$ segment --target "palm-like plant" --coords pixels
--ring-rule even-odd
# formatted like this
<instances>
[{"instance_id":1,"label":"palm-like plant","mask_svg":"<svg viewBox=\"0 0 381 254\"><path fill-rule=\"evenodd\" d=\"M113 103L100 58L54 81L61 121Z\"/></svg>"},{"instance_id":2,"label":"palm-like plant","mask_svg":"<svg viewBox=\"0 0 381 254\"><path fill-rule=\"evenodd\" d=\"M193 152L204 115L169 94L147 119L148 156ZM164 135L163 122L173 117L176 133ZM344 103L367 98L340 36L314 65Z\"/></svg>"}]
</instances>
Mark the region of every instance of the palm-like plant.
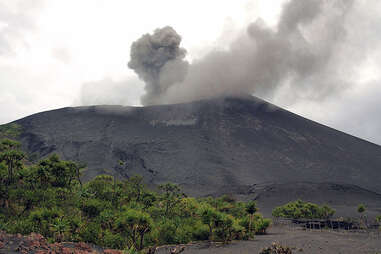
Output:
<instances>
[{"instance_id":1,"label":"palm-like plant","mask_svg":"<svg viewBox=\"0 0 381 254\"><path fill-rule=\"evenodd\" d=\"M65 240L65 233L67 233L70 229L69 223L62 217L55 219L53 223L51 225L51 229L54 233L55 237L55 239L57 242L61 242Z\"/></svg>"}]
</instances>

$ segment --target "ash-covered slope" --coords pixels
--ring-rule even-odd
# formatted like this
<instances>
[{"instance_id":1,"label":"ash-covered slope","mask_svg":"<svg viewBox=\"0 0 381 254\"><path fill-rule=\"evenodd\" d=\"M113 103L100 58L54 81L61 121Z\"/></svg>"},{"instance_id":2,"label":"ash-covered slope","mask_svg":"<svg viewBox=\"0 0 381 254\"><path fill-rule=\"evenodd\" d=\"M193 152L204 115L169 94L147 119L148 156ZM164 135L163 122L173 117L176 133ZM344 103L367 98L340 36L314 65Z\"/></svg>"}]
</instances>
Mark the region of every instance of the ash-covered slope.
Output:
<instances>
[{"instance_id":1,"label":"ash-covered slope","mask_svg":"<svg viewBox=\"0 0 381 254\"><path fill-rule=\"evenodd\" d=\"M137 174L143 175L148 183L159 184L165 182L173 182L181 185L186 192L192 195L199 195L232 193L245 195L256 192L256 186L276 186L303 182L344 184L355 185L373 192L381 193L381 147L327 127L301 117L253 97L232 97L212 99L183 104L142 107L102 106L67 108L36 114L15 122L24 128L20 138L28 152L44 156L53 152L60 154L64 159L86 162L89 167L84 176L87 180L98 174L107 172L123 178ZM259 188L259 192L267 188Z\"/></svg>"}]
</instances>

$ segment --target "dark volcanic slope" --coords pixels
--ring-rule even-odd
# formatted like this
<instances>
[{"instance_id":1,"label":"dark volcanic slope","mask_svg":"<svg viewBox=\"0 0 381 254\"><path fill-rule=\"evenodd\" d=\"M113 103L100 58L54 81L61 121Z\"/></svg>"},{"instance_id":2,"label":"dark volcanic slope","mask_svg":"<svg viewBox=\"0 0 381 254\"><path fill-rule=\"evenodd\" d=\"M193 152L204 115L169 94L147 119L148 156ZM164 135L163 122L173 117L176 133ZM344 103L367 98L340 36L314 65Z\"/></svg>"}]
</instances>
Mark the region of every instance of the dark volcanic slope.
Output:
<instances>
[{"instance_id":1,"label":"dark volcanic slope","mask_svg":"<svg viewBox=\"0 0 381 254\"><path fill-rule=\"evenodd\" d=\"M351 184L375 192L381 193L381 147L316 123L252 97L220 98L184 104L155 106L140 108L116 106L102 106L67 108L36 114L15 122L23 126L22 141L29 153L38 153L41 157L56 151L66 159L87 162L89 168L85 173L86 180L104 171L124 177L138 174L143 175L147 182L157 184L168 181L180 184L186 192L195 195L230 193L248 194L256 187L247 187L256 184L272 185L301 182ZM118 160L125 162L123 166L119 165Z\"/></svg>"}]
</instances>

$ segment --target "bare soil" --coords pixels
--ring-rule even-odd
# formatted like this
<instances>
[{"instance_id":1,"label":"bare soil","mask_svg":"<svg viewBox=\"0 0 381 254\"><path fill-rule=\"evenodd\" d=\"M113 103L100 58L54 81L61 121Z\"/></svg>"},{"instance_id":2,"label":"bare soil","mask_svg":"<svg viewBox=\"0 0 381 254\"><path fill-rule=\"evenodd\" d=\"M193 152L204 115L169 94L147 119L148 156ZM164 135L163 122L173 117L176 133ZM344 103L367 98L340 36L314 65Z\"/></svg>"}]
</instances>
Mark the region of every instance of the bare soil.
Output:
<instances>
[{"instance_id":1,"label":"bare soil","mask_svg":"<svg viewBox=\"0 0 381 254\"><path fill-rule=\"evenodd\" d=\"M310 230L305 230L301 228L286 226L272 226L269 230L267 235L262 235L256 236L254 240L248 241L237 241L227 245L214 243L202 243L186 246L184 254L202 254L206 253L211 254L257 254L264 248L270 246L273 241L292 248L293 253L323 254L372 254L381 253L381 235L376 231L371 231L367 232L363 231L351 232L346 231ZM159 254L170 253L166 247L158 251Z\"/></svg>"}]
</instances>

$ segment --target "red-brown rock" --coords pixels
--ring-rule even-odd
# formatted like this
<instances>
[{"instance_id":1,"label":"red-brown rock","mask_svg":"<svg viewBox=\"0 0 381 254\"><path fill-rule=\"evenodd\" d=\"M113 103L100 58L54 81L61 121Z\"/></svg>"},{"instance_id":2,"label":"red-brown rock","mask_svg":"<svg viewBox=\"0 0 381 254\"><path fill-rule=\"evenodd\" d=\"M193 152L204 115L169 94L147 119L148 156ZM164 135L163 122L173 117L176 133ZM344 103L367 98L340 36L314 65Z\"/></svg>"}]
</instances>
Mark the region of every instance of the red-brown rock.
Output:
<instances>
[{"instance_id":1,"label":"red-brown rock","mask_svg":"<svg viewBox=\"0 0 381 254\"><path fill-rule=\"evenodd\" d=\"M104 254L123 254L123 252L119 250L109 249L105 249L104 252Z\"/></svg>"}]
</instances>

